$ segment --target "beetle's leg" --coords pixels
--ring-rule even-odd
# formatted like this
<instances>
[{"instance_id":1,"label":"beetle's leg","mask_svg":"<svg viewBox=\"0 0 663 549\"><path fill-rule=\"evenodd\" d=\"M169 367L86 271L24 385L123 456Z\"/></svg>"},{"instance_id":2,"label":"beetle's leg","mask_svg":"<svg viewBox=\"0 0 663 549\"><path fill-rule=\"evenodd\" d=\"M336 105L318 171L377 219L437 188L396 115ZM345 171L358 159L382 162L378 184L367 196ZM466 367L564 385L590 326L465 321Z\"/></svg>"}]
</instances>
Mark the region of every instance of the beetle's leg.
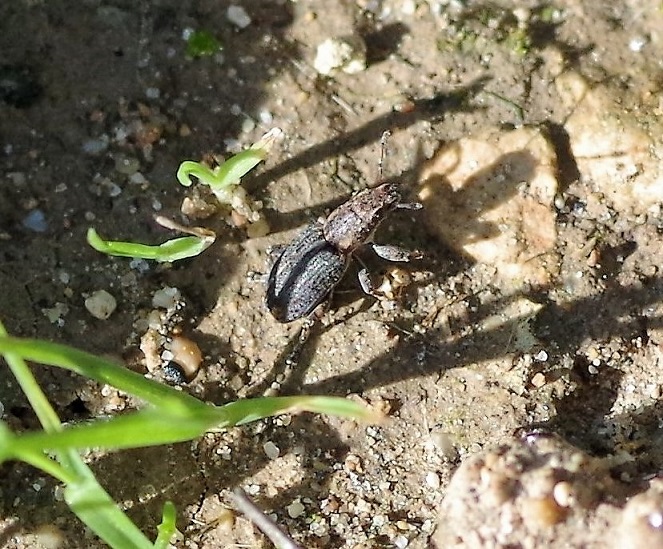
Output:
<instances>
[{"instance_id":1,"label":"beetle's leg","mask_svg":"<svg viewBox=\"0 0 663 549\"><path fill-rule=\"evenodd\" d=\"M267 284L269 275L268 273L262 273L255 271L248 271L246 276L248 283L256 283Z\"/></svg>"},{"instance_id":2,"label":"beetle's leg","mask_svg":"<svg viewBox=\"0 0 663 549\"><path fill-rule=\"evenodd\" d=\"M423 208L422 204L418 202L412 202L410 203L400 203L395 206L395 209L414 210L418 210Z\"/></svg>"},{"instance_id":3,"label":"beetle's leg","mask_svg":"<svg viewBox=\"0 0 663 549\"><path fill-rule=\"evenodd\" d=\"M379 300L382 300L386 297L384 293L375 288L371 280L366 267L359 270L357 275L362 289L366 294L371 296Z\"/></svg>"},{"instance_id":4,"label":"beetle's leg","mask_svg":"<svg viewBox=\"0 0 663 549\"><path fill-rule=\"evenodd\" d=\"M288 245L280 244L270 246L266 249L266 253L269 260L273 263L282 253Z\"/></svg>"},{"instance_id":5,"label":"beetle's leg","mask_svg":"<svg viewBox=\"0 0 663 549\"><path fill-rule=\"evenodd\" d=\"M310 336L313 325L314 326L317 319L315 315L315 309L309 316L305 318L295 343L285 359L285 364L288 366L292 366L297 363L304 347Z\"/></svg>"},{"instance_id":6,"label":"beetle's leg","mask_svg":"<svg viewBox=\"0 0 663 549\"><path fill-rule=\"evenodd\" d=\"M415 259L419 259L423 257L422 252L408 250L397 246L389 245L383 245L372 243L369 244L378 256L386 260L396 262L407 262Z\"/></svg>"}]
</instances>

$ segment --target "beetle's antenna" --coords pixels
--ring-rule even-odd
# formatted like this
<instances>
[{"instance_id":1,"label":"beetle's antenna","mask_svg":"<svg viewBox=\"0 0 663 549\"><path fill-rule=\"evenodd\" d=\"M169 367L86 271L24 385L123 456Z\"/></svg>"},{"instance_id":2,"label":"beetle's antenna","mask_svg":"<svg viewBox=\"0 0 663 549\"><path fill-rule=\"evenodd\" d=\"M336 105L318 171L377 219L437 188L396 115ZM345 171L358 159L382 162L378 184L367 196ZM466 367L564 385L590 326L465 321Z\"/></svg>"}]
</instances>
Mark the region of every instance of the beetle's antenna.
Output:
<instances>
[{"instance_id":1,"label":"beetle's antenna","mask_svg":"<svg viewBox=\"0 0 663 549\"><path fill-rule=\"evenodd\" d=\"M386 155L386 147L387 141L391 134L391 130L385 130L382 135L380 143L381 147L380 156L378 167L378 181L382 182L383 178L383 166Z\"/></svg>"}]
</instances>

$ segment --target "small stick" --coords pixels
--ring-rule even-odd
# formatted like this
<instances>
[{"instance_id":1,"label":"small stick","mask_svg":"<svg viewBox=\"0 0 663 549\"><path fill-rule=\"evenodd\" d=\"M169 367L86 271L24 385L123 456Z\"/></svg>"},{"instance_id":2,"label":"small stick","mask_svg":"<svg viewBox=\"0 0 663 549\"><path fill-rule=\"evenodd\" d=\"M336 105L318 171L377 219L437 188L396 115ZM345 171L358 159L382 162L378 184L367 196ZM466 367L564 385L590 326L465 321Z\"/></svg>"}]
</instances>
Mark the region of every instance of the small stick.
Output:
<instances>
[{"instance_id":1,"label":"small stick","mask_svg":"<svg viewBox=\"0 0 663 549\"><path fill-rule=\"evenodd\" d=\"M386 147L388 138L392 135L390 130L385 130L382 135L380 143L381 147L380 156L378 167L378 176L377 180L382 182L383 178L383 165L386 155Z\"/></svg>"},{"instance_id":2,"label":"small stick","mask_svg":"<svg viewBox=\"0 0 663 549\"><path fill-rule=\"evenodd\" d=\"M276 523L259 508L255 505L241 488L236 488L232 494L234 502L236 508L248 518L257 528L261 530L278 549L303 549L298 545L286 534L278 527Z\"/></svg>"}]
</instances>

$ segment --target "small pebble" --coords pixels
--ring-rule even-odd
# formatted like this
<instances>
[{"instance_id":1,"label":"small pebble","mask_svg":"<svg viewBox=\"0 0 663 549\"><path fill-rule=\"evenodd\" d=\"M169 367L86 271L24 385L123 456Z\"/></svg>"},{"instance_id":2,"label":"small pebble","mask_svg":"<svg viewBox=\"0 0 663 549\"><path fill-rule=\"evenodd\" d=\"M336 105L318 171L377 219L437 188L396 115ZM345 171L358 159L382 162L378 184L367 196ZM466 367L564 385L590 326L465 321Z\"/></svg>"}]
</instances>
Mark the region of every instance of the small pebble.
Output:
<instances>
[{"instance_id":1,"label":"small pebble","mask_svg":"<svg viewBox=\"0 0 663 549\"><path fill-rule=\"evenodd\" d=\"M60 529L56 526L52 524L45 524L47 525L42 525L37 528L34 533L34 538L37 546L44 549L57 549L64 548L66 545L65 537Z\"/></svg>"},{"instance_id":2,"label":"small pebble","mask_svg":"<svg viewBox=\"0 0 663 549\"><path fill-rule=\"evenodd\" d=\"M574 501L573 491L573 487L570 482L565 481L561 481L556 484L553 489L553 497L557 504L562 507L571 507Z\"/></svg>"},{"instance_id":3,"label":"small pebble","mask_svg":"<svg viewBox=\"0 0 663 549\"><path fill-rule=\"evenodd\" d=\"M404 549L409 545L409 541L408 538L402 535L401 535L394 537L393 542L394 546L399 549Z\"/></svg>"},{"instance_id":4,"label":"small pebble","mask_svg":"<svg viewBox=\"0 0 663 549\"><path fill-rule=\"evenodd\" d=\"M233 24L240 29L244 29L250 25L252 21L245 9L240 6L232 5L227 8L226 16L227 20Z\"/></svg>"},{"instance_id":5,"label":"small pebble","mask_svg":"<svg viewBox=\"0 0 663 549\"><path fill-rule=\"evenodd\" d=\"M533 376L531 380L531 384L536 388L538 388L543 387L546 383L546 379L544 374L540 372L538 372Z\"/></svg>"},{"instance_id":6,"label":"small pebble","mask_svg":"<svg viewBox=\"0 0 663 549\"><path fill-rule=\"evenodd\" d=\"M138 159L128 157L120 156L115 159L115 167L116 171L125 175L131 175L137 172L140 167L140 163Z\"/></svg>"},{"instance_id":7,"label":"small pebble","mask_svg":"<svg viewBox=\"0 0 663 549\"><path fill-rule=\"evenodd\" d=\"M425 479L427 486L428 486L433 489L439 489L441 483L440 482L440 478L438 474L432 471L427 473Z\"/></svg>"},{"instance_id":8,"label":"small pebble","mask_svg":"<svg viewBox=\"0 0 663 549\"><path fill-rule=\"evenodd\" d=\"M34 232L41 233L45 232L48 228L48 225L46 221L44 212L39 209L35 209L30 211L26 217L22 221L22 225L26 228Z\"/></svg>"},{"instance_id":9,"label":"small pebble","mask_svg":"<svg viewBox=\"0 0 663 549\"><path fill-rule=\"evenodd\" d=\"M111 294L104 290L99 290L90 295L85 301L85 306L92 316L101 320L109 318L116 308L117 304L116 299Z\"/></svg>"},{"instance_id":10,"label":"small pebble","mask_svg":"<svg viewBox=\"0 0 663 549\"><path fill-rule=\"evenodd\" d=\"M647 42L646 38L642 37L634 37L636 38L631 39L629 43L629 49L634 52L638 53L639 52L643 49Z\"/></svg>"},{"instance_id":11,"label":"small pebble","mask_svg":"<svg viewBox=\"0 0 663 549\"><path fill-rule=\"evenodd\" d=\"M273 116L271 112L267 110L261 110L258 114L259 119L261 123L267 125L271 125L273 121Z\"/></svg>"},{"instance_id":12,"label":"small pebble","mask_svg":"<svg viewBox=\"0 0 663 549\"><path fill-rule=\"evenodd\" d=\"M350 36L335 38L331 38L323 42L318 46L315 58L313 64L315 70L322 75L330 75L336 70L341 70L346 73L353 74L364 71L367 65L366 56L366 46L361 36Z\"/></svg>"},{"instance_id":13,"label":"small pebble","mask_svg":"<svg viewBox=\"0 0 663 549\"><path fill-rule=\"evenodd\" d=\"M181 298L181 295L179 289L174 287L164 287L154 293L152 300L153 307L167 309L174 308Z\"/></svg>"},{"instance_id":14,"label":"small pebble","mask_svg":"<svg viewBox=\"0 0 663 549\"><path fill-rule=\"evenodd\" d=\"M280 450L273 442L269 441L263 445L263 449L268 458L273 460L279 457L280 453Z\"/></svg>"},{"instance_id":15,"label":"small pebble","mask_svg":"<svg viewBox=\"0 0 663 549\"><path fill-rule=\"evenodd\" d=\"M174 336L171 341L170 346L170 350L172 353L172 360L182 368L183 373L187 380L193 379L197 373L203 360L203 357L199 347L195 342L183 336Z\"/></svg>"},{"instance_id":16,"label":"small pebble","mask_svg":"<svg viewBox=\"0 0 663 549\"><path fill-rule=\"evenodd\" d=\"M434 446L443 458L449 461L453 461L457 459L458 455L458 452L453 443L453 440L449 434L441 432L432 432L430 435L430 439Z\"/></svg>"},{"instance_id":17,"label":"small pebble","mask_svg":"<svg viewBox=\"0 0 663 549\"><path fill-rule=\"evenodd\" d=\"M129 182L133 184L142 185L143 185L149 182L141 172L137 171L129 176Z\"/></svg>"},{"instance_id":18,"label":"small pebble","mask_svg":"<svg viewBox=\"0 0 663 549\"><path fill-rule=\"evenodd\" d=\"M109 144L109 138L105 134L100 137L95 139L90 139L85 141L82 145L82 149L84 153L93 155L98 154L104 151L108 148Z\"/></svg>"},{"instance_id":19,"label":"small pebble","mask_svg":"<svg viewBox=\"0 0 663 549\"><path fill-rule=\"evenodd\" d=\"M295 519L302 515L305 511L304 507L300 500L296 500L286 507L289 517Z\"/></svg>"}]
</instances>

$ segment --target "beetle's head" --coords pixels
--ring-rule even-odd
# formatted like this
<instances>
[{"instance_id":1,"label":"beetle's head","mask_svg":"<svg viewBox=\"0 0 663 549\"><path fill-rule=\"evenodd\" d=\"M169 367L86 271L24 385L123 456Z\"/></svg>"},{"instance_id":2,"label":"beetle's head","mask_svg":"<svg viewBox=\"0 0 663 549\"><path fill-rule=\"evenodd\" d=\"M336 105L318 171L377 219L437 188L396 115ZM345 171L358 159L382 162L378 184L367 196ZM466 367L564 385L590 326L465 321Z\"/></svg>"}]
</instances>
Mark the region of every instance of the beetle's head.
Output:
<instances>
[{"instance_id":1,"label":"beetle's head","mask_svg":"<svg viewBox=\"0 0 663 549\"><path fill-rule=\"evenodd\" d=\"M386 213L386 212L395 208L401 202L401 195L396 184L392 183L385 183L372 189L372 194L375 204L378 205L380 210Z\"/></svg>"}]
</instances>

